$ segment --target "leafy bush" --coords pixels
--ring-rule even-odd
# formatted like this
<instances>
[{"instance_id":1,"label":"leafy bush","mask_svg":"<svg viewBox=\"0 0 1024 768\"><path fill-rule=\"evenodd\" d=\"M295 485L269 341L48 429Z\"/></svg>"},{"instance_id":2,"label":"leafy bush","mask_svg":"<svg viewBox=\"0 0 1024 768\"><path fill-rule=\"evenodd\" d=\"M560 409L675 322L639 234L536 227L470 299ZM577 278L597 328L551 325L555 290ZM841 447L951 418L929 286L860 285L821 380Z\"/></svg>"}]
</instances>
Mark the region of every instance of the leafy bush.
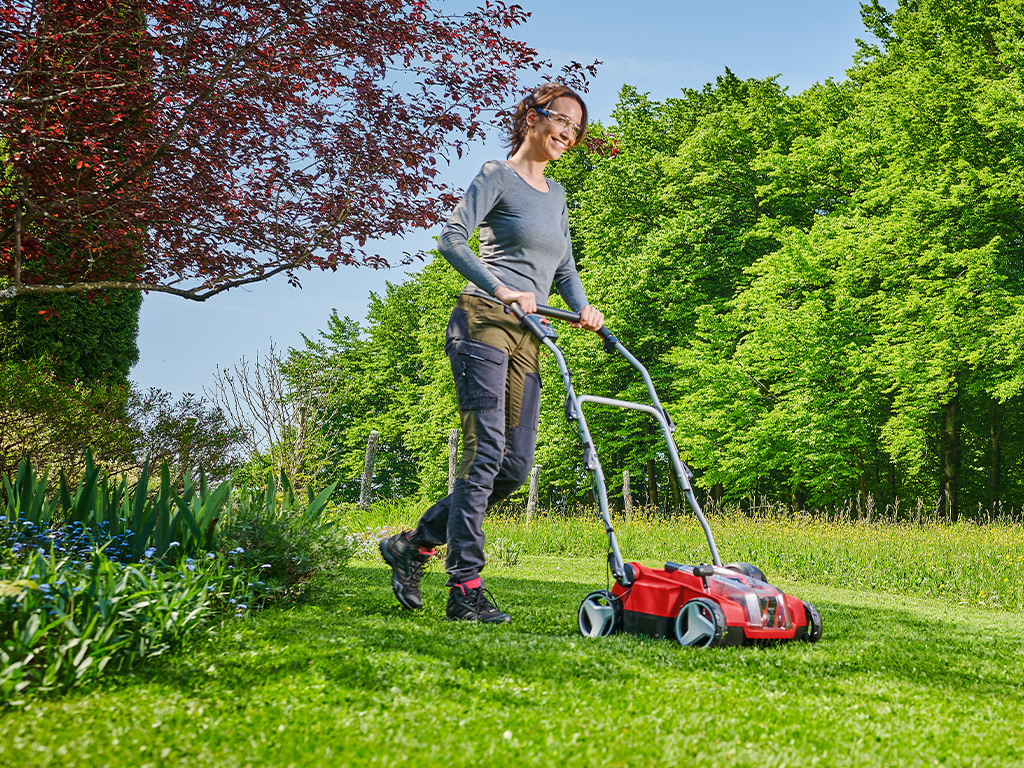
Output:
<instances>
[{"instance_id":1,"label":"leafy bush","mask_svg":"<svg viewBox=\"0 0 1024 768\"><path fill-rule=\"evenodd\" d=\"M197 475L201 465L213 480L227 479L243 462L237 451L245 436L227 422L222 412L202 398L186 395L174 402L170 394L153 388L142 394L112 381L66 382L54 370L56 363L47 357L28 361L0 361L0 475L13 476L22 462L31 456L33 464L56 476L61 471L66 477L81 478L87 469L85 455L113 475L122 472L138 473L148 457L152 465L167 461L177 489L184 474Z\"/></svg>"},{"instance_id":2,"label":"leafy bush","mask_svg":"<svg viewBox=\"0 0 1024 768\"><path fill-rule=\"evenodd\" d=\"M338 571L352 556L356 546L323 514L334 485L315 496L310 489L301 499L283 472L279 481L271 475L264 488L239 490L233 502L231 480L209 489L202 470L196 484L186 474L176 490L167 461L162 462L155 491L150 489L148 461L133 487L105 472L86 454L82 482L71 487L61 472L58 488L50 490L48 472L39 476L25 460L14 479L0 479L0 702L11 702L28 693L66 690L108 669L121 669L140 659L163 653L204 630L216 616L242 615L249 609L294 596L313 573Z\"/></svg>"},{"instance_id":3,"label":"leafy bush","mask_svg":"<svg viewBox=\"0 0 1024 768\"><path fill-rule=\"evenodd\" d=\"M242 564L238 552L182 560L176 568L166 568L153 561L131 566L112 560L100 550L93 550L89 559L33 552L21 558L8 554L0 565L0 703L15 703L28 692L64 691L109 670L122 669L138 660L165 653L206 630L216 617L243 614L259 597L256 573ZM5 521L0 528L11 529L12 523Z\"/></svg>"},{"instance_id":4,"label":"leafy bush","mask_svg":"<svg viewBox=\"0 0 1024 768\"><path fill-rule=\"evenodd\" d=\"M222 409L212 405L204 398L186 394L174 401L170 393L151 387L146 393L132 391L128 400L127 415L137 433L136 455L140 461L147 456L154 465L166 460L170 468L171 477L177 481L186 475L198 476L200 466L212 481L219 481L229 478L243 463L241 452L246 436L242 430L229 424Z\"/></svg>"},{"instance_id":5,"label":"leafy bush","mask_svg":"<svg viewBox=\"0 0 1024 768\"><path fill-rule=\"evenodd\" d=\"M149 489L149 462L144 463L139 479L131 491L124 475L118 482L93 462L90 454L86 452L84 478L78 486L72 488L61 474L58 493L48 491L48 473L38 477L27 460L22 462L13 484L5 477L0 478L0 509L8 520L20 522L18 531L27 544L45 531L45 537L54 540L60 554L66 537L78 541L87 531L102 544L113 540L122 560L139 560L151 548L158 557L175 560L185 556L214 549L217 523L231 492L231 481L225 481L210 491L201 469L198 485L185 475L180 495L173 486L167 461L161 463L159 487L151 496ZM77 530L65 530L77 524Z\"/></svg>"},{"instance_id":6,"label":"leafy bush","mask_svg":"<svg viewBox=\"0 0 1024 768\"><path fill-rule=\"evenodd\" d=\"M52 372L53 364L45 359L23 362L0 362L0 474L12 475L25 457L31 455L39 464L76 476L82 469L83 449L92 449L97 459L115 466L134 465L135 433L124 417L128 391L125 387L104 382L89 384L63 382Z\"/></svg>"},{"instance_id":7,"label":"leafy bush","mask_svg":"<svg viewBox=\"0 0 1024 768\"><path fill-rule=\"evenodd\" d=\"M301 592L302 585L317 572L336 572L352 558L356 548L341 529L323 515L328 501L337 486L331 485L314 498L311 488L303 499L296 494L286 474L282 472L278 482L272 474L268 475L266 487L258 489L238 489L221 529L220 538L222 545L244 551L246 560L251 564L263 566L262 580L266 583L267 599L294 597Z\"/></svg>"}]
</instances>

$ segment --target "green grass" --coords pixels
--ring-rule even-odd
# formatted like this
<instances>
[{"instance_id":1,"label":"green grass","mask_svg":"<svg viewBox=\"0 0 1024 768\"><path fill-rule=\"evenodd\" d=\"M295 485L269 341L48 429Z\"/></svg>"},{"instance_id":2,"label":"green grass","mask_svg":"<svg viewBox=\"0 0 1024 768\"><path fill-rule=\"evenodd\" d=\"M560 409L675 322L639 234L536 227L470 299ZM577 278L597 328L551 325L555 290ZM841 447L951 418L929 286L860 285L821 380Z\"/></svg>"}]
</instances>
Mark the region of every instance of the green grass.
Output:
<instances>
[{"instance_id":1,"label":"green grass","mask_svg":"<svg viewBox=\"0 0 1024 768\"><path fill-rule=\"evenodd\" d=\"M988 524L897 521L881 518L869 523L807 515L774 514L749 517L734 511L707 515L723 560L752 562L762 568L769 578L808 581L819 584L898 594L940 598L956 604L1024 610L1024 525L1005 520ZM594 512L572 516L543 516L533 526L524 526L521 515L493 515L484 523L488 540L502 539L518 545L524 553L604 558L608 540ZM668 560L686 563L706 562L711 558L703 532L692 515L666 517L638 514L629 522L616 518L614 523L624 557L658 567ZM396 530L414 525L417 510L401 504L381 504L369 515L345 518L350 527L383 526Z\"/></svg>"},{"instance_id":2,"label":"green grass","mask_svg":"<svg viewBox=\"0 0 1024 768\"><path fill-rule=\"evenodd\" d=\"M901 550L909 562L927 562L909 533L864 526L831 531L801 522L778 534L742 519L719 520L716 529L724 557L775 552L774 568L756 558L782 588L818 605L826 627L822 642L761 649L684 649L670 642L622 636L597 641L578 637L575 610L586 591L606 584L600 539L587 538L594 522L546 520L528 529L507 518L489 520L489 535L519 541L525 552L518 567L487 569L488 585L515 622L499 628L443 622L444 573L432 567L424 579L425 611L404 612L392 601L387 568L369 559L354 561L343 582L321 583L306 603L288 610L274 608L228 626L213 641L60 699L40 699L0 715L0 765L307 766L360 765L461 766L722 765L739 766L1024 765L1024 731L1018 726L1023 702L1024 627L1019 612L963 603L956 595L894 594L907 589L846 589L811 578L849 562L869 565L871 579L885 572ZM974 528L984 554L968 566L997 572L1020 544L1020 531ZM680 534L671 525L622 525L644 561L655 562ZM964 541L938 526L922 532L939 562ZM409 511L389 509L358 520L359 525L401 525ZM680 541L670 555L684 561L700 539ZM822 547L825 552L811 560L796 558L796 553Z\"/></svg>"}]
</instances>

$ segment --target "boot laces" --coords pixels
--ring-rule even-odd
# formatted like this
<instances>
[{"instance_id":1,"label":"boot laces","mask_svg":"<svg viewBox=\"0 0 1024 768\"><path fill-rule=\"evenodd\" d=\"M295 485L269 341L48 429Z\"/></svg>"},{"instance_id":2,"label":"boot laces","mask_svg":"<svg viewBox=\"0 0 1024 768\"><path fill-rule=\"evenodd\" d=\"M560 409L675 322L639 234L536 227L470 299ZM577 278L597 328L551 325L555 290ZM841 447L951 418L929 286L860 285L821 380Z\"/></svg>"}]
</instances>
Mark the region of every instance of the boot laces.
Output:
<instances>
[{"instance_id":1,"label":"boot laces","mask_svg":"<svg viewBox=\"0 0 1024 768\"><path fill-rule=\"evenodd\" d=\"M480 587L469 592L468 600L478 615L487 614L494 612L501 613L500 609L496 605L492 594L485 587Z\"/></svg>"}]
</instances>

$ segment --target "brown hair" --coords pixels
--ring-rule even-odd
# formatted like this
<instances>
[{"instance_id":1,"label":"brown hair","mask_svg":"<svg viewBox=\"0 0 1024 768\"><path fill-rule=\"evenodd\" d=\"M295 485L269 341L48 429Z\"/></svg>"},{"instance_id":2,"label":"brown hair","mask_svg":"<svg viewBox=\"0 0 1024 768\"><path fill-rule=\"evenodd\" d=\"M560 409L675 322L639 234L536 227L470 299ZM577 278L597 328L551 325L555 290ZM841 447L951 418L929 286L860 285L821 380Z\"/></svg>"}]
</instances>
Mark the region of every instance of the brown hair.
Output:
<instances>
[{"instance_id":1,"label":"brown hair","mask_svg":"<svg viewBox=\"0 0 1024 768\"><path fill-rule=\"evenodd\" d=\"M515 154L521 146L529 129L527 115L530 109L547 108L556 99L562 97L568 97L577 101L582 110L581 131L572 146L576 146L585 136L588 120L587 108L581 97L569 87L561 83L553 81L541 86L521 100L517 105L512 115L511 124L508 131L509 157Z\"/></svg>"}]
</instances>

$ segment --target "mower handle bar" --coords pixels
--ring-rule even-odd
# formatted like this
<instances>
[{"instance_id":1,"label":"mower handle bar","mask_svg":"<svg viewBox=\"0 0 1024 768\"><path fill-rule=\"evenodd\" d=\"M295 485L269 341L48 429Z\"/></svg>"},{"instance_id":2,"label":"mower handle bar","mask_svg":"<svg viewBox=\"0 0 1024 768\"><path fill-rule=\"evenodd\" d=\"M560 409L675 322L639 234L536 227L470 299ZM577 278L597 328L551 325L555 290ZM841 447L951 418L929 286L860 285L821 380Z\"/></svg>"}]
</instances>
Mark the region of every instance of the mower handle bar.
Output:
<instances>
[{"instance_id":1,"label":"mower handle bar","mask_svg":"<svg viewBox=\"0 0 1024 768\"><path fill-rule=\"evenodd\" d=\"M577 323L581 322L580 313L556 308L544 305L537 305L536 314L551 318ZM606 326L602 326L596 333L604 340L606 351L613 352L615 348L616 338ZM511 302L510 308L514 316L522 322L528 317L517 302ZM545 335L531 327L527 319L525 323L530 330L540 337Z\"/></svg>"},{"instance_id":2,"label":"mower handle bar","mask_svg":"<svg viewBox=\"0 0 1024 768\"><path fill-rule=\"evenodd\" d=\"M649 412L657 418L661 426L676 474L691 506L706 536L715 566L722 564L713 536L689 482L689 470L681 461L671 433L676 429L670 417L661 404L650 375L645 366L623 346L619 340L603 325L597 332L604 341L604 350L610 354L618 352L641 374L653 406L585 395L581 397L577 396L570 380L571 376L561 352L552 340L558 336L549 325L541 322L534 314L527 314L516 301L509 305L510 312L519 320L522 327L532 333L555 355L567 391L566 418L576 422L584 443L584 465L595 474L599 505L611 548L609 559L614 576L621 585L628 586L632 581L618 547L608 511L604 478L586 422L580 407L585 401ZM577 323L581 320L579 313L538 305L536 314Z\"/></svg>"}]
</instances>

